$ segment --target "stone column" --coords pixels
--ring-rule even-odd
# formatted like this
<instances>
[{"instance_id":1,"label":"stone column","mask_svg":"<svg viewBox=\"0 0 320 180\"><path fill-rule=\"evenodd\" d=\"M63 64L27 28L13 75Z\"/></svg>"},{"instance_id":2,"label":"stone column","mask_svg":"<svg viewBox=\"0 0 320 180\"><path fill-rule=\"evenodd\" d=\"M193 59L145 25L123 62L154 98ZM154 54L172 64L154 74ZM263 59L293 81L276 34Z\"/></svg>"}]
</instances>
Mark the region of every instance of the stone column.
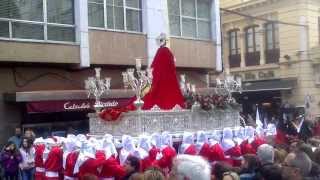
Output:
<instances>
[{"instance_id":1,"label":"stone column","mask_svg":"<svg viewBox=\"0 0 320 180\"><path fill-rule=\"evenodd\" d=\"M211 1L211 34L214 45L216 49L215 57L216 61L216 71L221 72L222 70L222 61L223 63L222 54L221 37L221 33L220 14L220 5L219 0L215 0Z\"/></svg>"},{"instance_id":2,"label":"stone column","mask_svg":"<svg viewBox=\"0 0 320 180\"><path fill-rule=\"evenodd\" d=\"M265 30L264 25L262 22L259 26L258 35L259 39L258 37L258 41L260 42L260 65L262 65L266 64L265 53Z\"/></svg>"},{"instance_id":3,"label":"stone column","mask_svg":"<svg viewBox=\"0 0 320 180\"><path fill-rule=\"evenodd\" d=\"M240 44L240 52L241 58L240 67L242 67L242 68L246 66L245 63L246 46L245 37L245 33L243 28L240 28L239 35L237 36L239 36L238 40L240 41L239 46Z\"/></svg>"},{"instance_id":4,"label":"stone column","mask_svg":"<svg viewBox=\"0 0 320 180\"><path fill-rule=\"evenodd\" d=\"M309 41L307 22L307 18L304 16L300 16L299 19L299 23L302 25L306 25L299 28L299 46L300 56L300 60L306 60L310 58L308 58L308 54L309 46L308 48Z\"/></svg>"},{"instance_id":5,"label":"stone column","mask_svg":"<svg viewBox=\"0 0 320 180\"><path fill-rule=\"evenodd\" d=\"M88 26L88 1L86 0L75 0L74 3L75 24L76 30L75 28L76 36L76 40L80 45L80 67L90 67L90 56L89 45Z\"/></svg>"}]
</instances>

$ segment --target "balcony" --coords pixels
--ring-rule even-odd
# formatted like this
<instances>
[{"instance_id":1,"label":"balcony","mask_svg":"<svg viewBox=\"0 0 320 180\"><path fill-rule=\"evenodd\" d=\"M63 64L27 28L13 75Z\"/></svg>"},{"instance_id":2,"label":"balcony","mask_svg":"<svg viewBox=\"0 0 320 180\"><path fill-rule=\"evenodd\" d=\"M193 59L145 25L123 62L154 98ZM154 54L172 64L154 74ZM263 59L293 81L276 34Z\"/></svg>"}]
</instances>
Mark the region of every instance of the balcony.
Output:
<instances>
[{"instance_id":1,"label":"balcony","mask_svg":"<svg viewBox=\"0 0 320 180\"><path fill-rule=\"evenodd\" d=\"M229 55L229 64L230 68L233 68L240 67L241 61L241 56L240 54L236 54L234 55Z\"/></svg>"},{"instance_id":2,"label":"balcony","mask_svg":"<svg viewBox=\"0 0 320 180\"><path fill-rule=\"evenodd\" d=\"M261 52L258 51L254 52L246 53L246 54L245 57L246 55L245 60L246 66L255 66L260 65L260 53Z\"/></svg>"},{"instance_id":3,"label":"balcony","mask_svg":"<svg viewBox=\"0 0 320 180\"><path fill-rule=\"evenodd\" d=\"M265 52L266 60L266 64L278 63L279 62L280 54L280 49L273 49L271 50L266 50Z\"/></svg>"},{"instance_id":4,"label":"balcony","mask_svg":"<svg viewBox=\"0 0 320 180\"><path fill-rule=\"evenodd\" d=\"M316 47L315 47L310 50L310 57L313 63L316 64L320 64L320 46Z\"/></svg>"}]
</instances>

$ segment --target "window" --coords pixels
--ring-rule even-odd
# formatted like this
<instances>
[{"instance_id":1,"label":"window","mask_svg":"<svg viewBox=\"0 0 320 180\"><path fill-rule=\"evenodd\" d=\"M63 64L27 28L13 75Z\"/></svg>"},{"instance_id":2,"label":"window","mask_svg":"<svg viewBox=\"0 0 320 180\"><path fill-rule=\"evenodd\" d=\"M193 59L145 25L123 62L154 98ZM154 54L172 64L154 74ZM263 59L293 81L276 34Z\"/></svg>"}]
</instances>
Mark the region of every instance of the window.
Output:
<instances>
[{"instance_id":1,"label":"window","mask_svg":"<svg viewBox=\"0 0 320 180\"><path fill-rule=\"evenodd\" d=\"M170 28L170 34L173 36L185 37L201 39L210 39L211 37L210 9L211 5L211 0L169 0L168 3L169 18Z\"/></svg>"},{"instance_id":2,"label":"window","mask_svg":"<svg viewBox=\"0 0 320 180\"><path fill-rule=\"evenodd\" d=\"M266 63L274 63L279 62L280 53L279 46L279 35L278 24L272 23L268 23L266 24L265 25L265 49Z\"/></svg>"},{"instance_id":3,"label":"window","mask_svg":"<svg viewBox=\"0 0 320 180\"><path fill-rule=\"evenodd\" d=\"M259 65L260 63L260 45L259 36L257 30L258 30L258 26L253 26L245 29L246 49L246 65L249 66Z\"/></svg>"},{"instance_id":4,"label":"window","mask_svg":"<svg viewBox=\"0 0 320 180\"><path fill-rule=\"evenodd\" d=\"M115 30L127 31L136 32L142 32L142 19L141 0L88 0L89 26L92 27L108 29Z\"/></svg>"},{"instance_id":5,"label":"window","mask_svg":"<svg viewBox=\"0 0 320 180\"><path fill-rule=\"evenodd\" d=\"M41 40L48 41L46 40L57 41L75 41L74 20L74 7L73 0L6 0L0 3L0 38L19 39ZM46 5L44 6L45 1Z\"/></svg>"},{"instance_id":6,"label":"window","mask_svg":"<svg viewBox=\"0 0 320 180\"><path fill-rule=\"evenodd\" d=\"M236 67L240 67L241 58L240 53L239 42L238 38L239 30L237 29L235 30L228 31L230 32L228 33L229 39L229 64L231 68Z\"/></svg>"}]
</instances>

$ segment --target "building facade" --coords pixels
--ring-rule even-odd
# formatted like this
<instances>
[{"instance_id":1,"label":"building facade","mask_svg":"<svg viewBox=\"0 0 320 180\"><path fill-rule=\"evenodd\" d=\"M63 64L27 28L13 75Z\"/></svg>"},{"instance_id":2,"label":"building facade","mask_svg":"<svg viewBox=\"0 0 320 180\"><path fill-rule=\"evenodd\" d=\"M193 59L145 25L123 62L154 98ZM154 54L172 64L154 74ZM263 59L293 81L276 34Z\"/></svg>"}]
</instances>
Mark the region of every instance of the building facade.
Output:
<instances>
[{"instance_id":1,"label":"building facade","mask_svg":"<svg viewBox=\"0 0 320 180\"><path fill-rule=\"evenodd\" d=\"M3 95L0 102L0 130L2 134L0 142L4 142L13 132L14 126L33 127L39 135L48 132L64 130L69 126L85 132L87 127L87 111L83 111L87 106L87 98L84 90L84 79L94 74L93 67L102 67L102 76L111 77L111 92L105 96L109 104L125 104L125 99L134 96L129 91L123 90L122 73L126 68L135 66L135 58L142 58L144 67L150 65L157 49L156 38L162 33L166 33L169 37L169 45L175 55L178 74L187 74L187 80L201 86L205 85L205 74L216 70L216 38L217 30L216 21L217 7L218 2L209 0L69 0L27 0L21 1L9 0L0 0L0 80L1 86L0 91Z\"/></svg>"},{"instance_id":2,"label":"building facade","mask_svg":"<svg viewBox=\"0 0 320 180\"><path fill-rule=\"evenodd\" d=\"M255 107L257 103L270 118L279 112L279 109L284 106L291 106L304 109L312 118L320 115L319 59L319 57L320 31L319 19L320 15L320 1L313 0L221 0L222 15L223 51L223 60L226 72L242 78L243 88L243 93L235 95L239 101L243 103L243 107L245 112L255 114Z\"/></svg>"}]
</instances>

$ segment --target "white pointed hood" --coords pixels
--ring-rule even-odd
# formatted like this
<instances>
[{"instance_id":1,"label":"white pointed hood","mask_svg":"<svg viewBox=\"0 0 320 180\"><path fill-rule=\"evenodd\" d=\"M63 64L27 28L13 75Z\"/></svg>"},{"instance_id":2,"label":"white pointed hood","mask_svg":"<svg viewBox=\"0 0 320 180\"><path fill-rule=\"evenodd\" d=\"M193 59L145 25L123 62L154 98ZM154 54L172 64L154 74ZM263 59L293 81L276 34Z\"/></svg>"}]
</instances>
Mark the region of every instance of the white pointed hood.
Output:
<instances>
[{"instance_id":1,"label":"white pointed hood","mask_svg":"<svg viewBox=\"0 0 320 180\"><path fill-rule=\"evenodd\" d=\"M102 145L106 156L106 159L110 158L113 154L116 158L118 155L118 154L115 146L113 142L113 136L109 134L107 134L103 137L102 141Z\"/></svg>"},{"instance_id":2,"label":"white pointed hood","mask_svg":"<svg viewBox=\"0 0 320 180\"><path fill-rule=\"evenodd\" d=\"M68 155L76 149L76 137L73 135L74 136L68 135L66 139L65 140L64 144L63 159L63 168L67 167L66 166L66 160Z\"/></svg>"},{"instance_id":3,"label":"white pointed hood","mask_svg":"<svg viewBox=\"0 0 320 180\"><path fill-rule=\"evenodd\" d=\"M193 133L188 132L184 132L183 137L182 143L180 148L180 152L183 153L184 153L187 148L191 145L194 144L194 137Z\"/></svg>"},{"instance_id":4,"label":"white pointed hood","mask_svg":"<svg viewBox=\"0 0 320 180\"><path fill-rule=\"evenodd\" d=\"M198 152L200 151L203 145L203 144L208 143L208 139L207 134L203 131L198 131L197 134L197 140L196 145Z\"/></svg>"},{"instance_id":5,"label":"white pointed hood","mask_svg":"<svg viewBox=\"0 0 320 180\"><path fill-rule=\"evenodd\" d=\"M255 137L255 129L251 126L246 126L245 129L245 137L248 141L249 143L253 142L253 141Z\"/></svg>"},{"instance_id":6,"label":"white pointed hood","mask_svg":"<svg viewBox=\"0 0 320 180\"><path fill-rule=\"evenodd\" d=\"M134 142L132 137L127 135L123 135L122 138L122 148L119 155L120 163L122 165L123 165L127 158L131 153L132 156L136 148L135 147Z\"/></svg>"},{"instance_id":7,"label":"white pointed hood","mask_svg":"<svg viewBox=\"0 0 320 180\"><path fill-rule=\"evenodd\" d=\"M219 144L221 142L222 138L222 131L218 130L214 130L211 135L211 137L209 141L209 144L212 145Z\"/></svg>"},{"instance_id":8,"label":"white pointed hood","mask_svg":"<svg viewBox=\"0 0 320 180\"><path fill-rule=\"evenodd\" d=\"M239 145L243 142L244 139L245 141L245 132L243 127L236 127L234 130L234 136L233 140Z\"/></svg>"},{"instance_id":9,"label":"white pointed hood","mask_svg":"<svg viewBox=\"0 0 320 180\"><path fill-rule=\"evenodd\" d=\"M173 142L171 134L168 134L170 133L166 131L164 132L163 132L161 136L162 148L165 148L167 146L173 147Z\"/></svg>"},{"instance_id":10,"label":"white pointed hood","mask_svg":"<svg viewBox=\"0 0 320 180\"><path fill-rule=\"evenodd\" d=\"M266 131L266 136L273 136L277 134L277 130L275 125L273 124L268 124Z\"/></svg>"},{"instance_id":11,"label":"white pointed hood","mask_svg":"<svg viewBox=\"0 0 320 180\"><path fill-rule=\"evenodd\" d=\"M155 133L151 135L151 145L152 145L158 148L161 148L162 145L161 134L157 133Z\"/></svg>"},{"instance_id":12,"label":"white pointed hood","mask_svg":"<svg viewBox=\"0 0 320 180\"><path fill-rule=\"evenodd\" d=\"M222 143L221 144L224 151L227 151L236 145L235 144L233 141L233 133L231 128L224 128L223 131Z\"/></svg>"},{"instance_id":13,"label":"white pointed hood","mask_svg":"<svg viewBox=\"0 0 320 180\"><path fill-rule=\"evenodd\" d=\"M74 170L74 174L78 173L79 171L80 166L87 160L91 158L95 158L96 150L94 146L96 145L92 143L95 141L92 138L91 141L84 140L84 138L82 138L82 144L79 155L75 164Z\"/></svg>"}]
</instances>

